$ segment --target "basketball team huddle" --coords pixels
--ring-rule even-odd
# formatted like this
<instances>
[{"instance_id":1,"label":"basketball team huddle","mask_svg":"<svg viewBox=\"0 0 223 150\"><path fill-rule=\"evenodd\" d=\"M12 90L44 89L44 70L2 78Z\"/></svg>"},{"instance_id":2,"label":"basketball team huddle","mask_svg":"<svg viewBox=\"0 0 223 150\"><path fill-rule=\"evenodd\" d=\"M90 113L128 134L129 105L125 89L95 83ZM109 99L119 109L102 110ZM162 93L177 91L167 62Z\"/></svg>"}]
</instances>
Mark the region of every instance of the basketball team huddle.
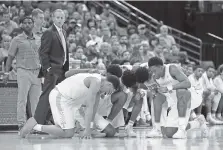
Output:
<instances>
[{"instance_id":1,"label":"basketball team huddle","mask_svg":"<svg viewBox=\"0 0 223 150\"><path fill-rule=\"evenodd\" d=\"M120 127L125 126L125 136L132 137L138 136L134 131L133 125L143 109L148 109L148 103L147 99L149 99L151 104L151 112L153 129L145 136L149 138L171 138L182 139L187 137L187 130L197 129L201 130L202 137L208 137L208 130L204 116L200 115L195 118L191 119L191 115L194 109L201 105L203 98L203 90L197 87L192 87L189 78L183 72L180 66L176 64L164 64L160 58L156 57L152 57L145 66L133 67L135 66L123 66L112 64L107 67L106 73L101 74L100 70L84 69L71 70L66 73L66 79L57 85L51 92L49 96L50 106L55 125L39 125L33 117L29 119L20 131L20 135L23 139L33 130L46 133L58 138L70 138L77 135L83 138L112 137L120 135ZM132 113L126 126L122 109Z\"/></svg>"}]
</instances>

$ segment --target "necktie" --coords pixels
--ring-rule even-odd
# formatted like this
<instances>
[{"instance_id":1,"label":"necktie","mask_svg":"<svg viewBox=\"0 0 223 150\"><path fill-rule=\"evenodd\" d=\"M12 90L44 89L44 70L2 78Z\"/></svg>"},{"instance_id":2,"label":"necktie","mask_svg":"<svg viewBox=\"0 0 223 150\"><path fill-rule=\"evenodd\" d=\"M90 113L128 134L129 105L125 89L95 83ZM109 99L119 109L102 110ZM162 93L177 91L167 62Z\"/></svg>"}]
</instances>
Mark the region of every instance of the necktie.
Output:
<instances>
[{"instance_id":1,"label":"necktie","mask_svg":"<svg viewBox=\"0 0 223 150\"><path fill-rule=\"evenodd\" d=\"M61 28L59 31L59 34L62 42L62 44L64 51L65 57L64 62L65 64L66 58L66 42Z\"/></svg>"}]
</instances>

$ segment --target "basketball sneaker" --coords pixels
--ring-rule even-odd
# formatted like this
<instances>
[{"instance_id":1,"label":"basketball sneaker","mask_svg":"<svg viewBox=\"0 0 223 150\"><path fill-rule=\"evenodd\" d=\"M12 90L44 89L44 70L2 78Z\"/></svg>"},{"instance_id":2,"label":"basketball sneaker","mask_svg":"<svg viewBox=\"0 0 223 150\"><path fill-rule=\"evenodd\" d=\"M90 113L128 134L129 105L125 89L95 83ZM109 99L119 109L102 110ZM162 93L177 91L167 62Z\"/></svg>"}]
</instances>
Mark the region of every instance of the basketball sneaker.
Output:
<instances>
[{"instance_id":1,"label":"basketball sneaker","mask_svg":"<svg viewBox=\"0 0 223 150\"><path fill-rule=\"evenodd\" d=\"M209 136L209 132L208 128L206 124L206 121L203 115L199 115L201 116L198 116L197 120L198 120L200 124L200 128L202 133L202 137L205 138L207 138Z\"/></svg>"},{"instance_id":2,"label":"basketball sneaker","mask_svg":"<svg viewBox=\"0 0 223 150\"><path fill-rule=\"evenodd\" d=\"M133 127L129 125L128 124L125 128L125 133L126 131L127 136L132 137L136 137L138 135L133 131Z\"/></svg>"},{"instance_id":3,"label":"basketball sneaker","mask_svg":"<svg viewBox=\"0 0 223 150\"><path fill-rule=\"evenodd\" d=\"M160 129L159 129L155 127L145 136L148 138L162 138L163 137Z\"/></svg>"},{"instance_id":4,"label":"basketball sneaker","mask_svg":"<svg viewBox=\"0 0 223 150\"><path fill-rule=\"evenodd\" d=\"M177 139L185 139L187 136L186 131L182 129L178 128L178 131L174 134L172 138Z\"/></svg>"},{"instance_id":5,"label":"basketball sneaker","mask_svg":"<svg viewBox=\"0 0 223 150\"><path fill-rule=\"evenodd\" d=\"M222 125L223 123L223 121L217 120L211 117L212 116L207 116L207 118L206 118L209 123L209 124L214 125Z\"/></svg>"}]
</instances>

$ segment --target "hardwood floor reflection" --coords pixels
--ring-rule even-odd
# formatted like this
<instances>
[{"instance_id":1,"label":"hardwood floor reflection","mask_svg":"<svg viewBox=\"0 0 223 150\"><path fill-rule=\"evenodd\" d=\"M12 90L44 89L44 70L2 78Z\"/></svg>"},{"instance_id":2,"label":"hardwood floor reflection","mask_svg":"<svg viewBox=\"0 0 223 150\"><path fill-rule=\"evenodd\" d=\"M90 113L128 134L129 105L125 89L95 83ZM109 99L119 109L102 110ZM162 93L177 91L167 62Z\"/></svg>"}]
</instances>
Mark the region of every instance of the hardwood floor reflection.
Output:
<instances>
[{"instance_id":1,"label":"hardwood floor reflection","mask_svg":"<svg viewBox=\"0 0 223 150\"><path fill-rule=\"evenodd\" d=\"M209 138L201 138L201 134L199 130L195 130L188 132L188 139L149 139L144 137L148 133L149 129L136 129L137 134L137 138L124 138L120 137L112 138L106 138L86 140L82 140L77 137L70 139L54 139L49 136L45 135L29 135L27 139L20 139L16 133L0 133L0 149L3 150L175 150L173 149L180 150L221 150L223 146L223 126L214 126L209 128L210 132Z\"/></svg>"}]
</instances>

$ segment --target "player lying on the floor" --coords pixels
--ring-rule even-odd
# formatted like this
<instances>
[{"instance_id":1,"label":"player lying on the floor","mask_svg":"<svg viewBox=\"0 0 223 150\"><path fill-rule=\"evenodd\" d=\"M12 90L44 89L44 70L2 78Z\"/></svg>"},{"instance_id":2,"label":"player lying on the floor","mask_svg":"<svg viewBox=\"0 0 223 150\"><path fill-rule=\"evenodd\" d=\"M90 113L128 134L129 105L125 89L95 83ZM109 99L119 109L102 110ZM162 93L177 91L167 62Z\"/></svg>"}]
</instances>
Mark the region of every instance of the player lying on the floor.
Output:
<instances>
[{"instance_id":1,"label":"player lying on the floor","mask_svg":"<svg viewBox=\"0 0 223 150\"><path fill-rule=\"evenodd\" d=\"M84 138L90 138L92 134L92 127L94 123L104 132L109 136L112 131L115 133L115 130L112 125L108 124L104 124L104 123L100 121L100 115L96 114L101 93L106 93L110 94L119 88L120 84L119 80L116 76L108 75L104 77L98 74L79 73L81 74L74 75L66 79L57 85L51 92L49 98L50 105L55 124L56 125L42 125L38 124L34 118L30 118L20 132L21 137L23 138L33 130L44 132L57 137L62 138L68 138L73 137L75 130L75 122L80 118L75 118L75 113L83 106L85 106L85 110L84 121L85 129L81 137Z\"/></svg>"},{"instance_id":2,"label":"player lying on the floor","mask_svg":"<svg viewBox=\"0 0 223 150\"><path fill-rule=\"evenodd\" d=\"M180 68L172 64L164 65L161 59L157 57L154 57L149 60L148 64L150 71L154 74L155 80L159 86L155 97L152 102L152 111L154 115L154 127L152 131L146 136L151 137L162 137L161 126L168 127L164 130L168 137L179 138L186 138L186 129L189 121L190 111L197 107L201 105L202 99L197 98L193 91L188 89L192 86L191 85L186 75L182 72ZM200 125L204 126L203 119L200 119L202 123ZM173 133L172 127L177 130ZM165 121L162 121L161 117L163 117ZM168 133L174 134L172 135Z\"/></svg>"}]
</instances>

